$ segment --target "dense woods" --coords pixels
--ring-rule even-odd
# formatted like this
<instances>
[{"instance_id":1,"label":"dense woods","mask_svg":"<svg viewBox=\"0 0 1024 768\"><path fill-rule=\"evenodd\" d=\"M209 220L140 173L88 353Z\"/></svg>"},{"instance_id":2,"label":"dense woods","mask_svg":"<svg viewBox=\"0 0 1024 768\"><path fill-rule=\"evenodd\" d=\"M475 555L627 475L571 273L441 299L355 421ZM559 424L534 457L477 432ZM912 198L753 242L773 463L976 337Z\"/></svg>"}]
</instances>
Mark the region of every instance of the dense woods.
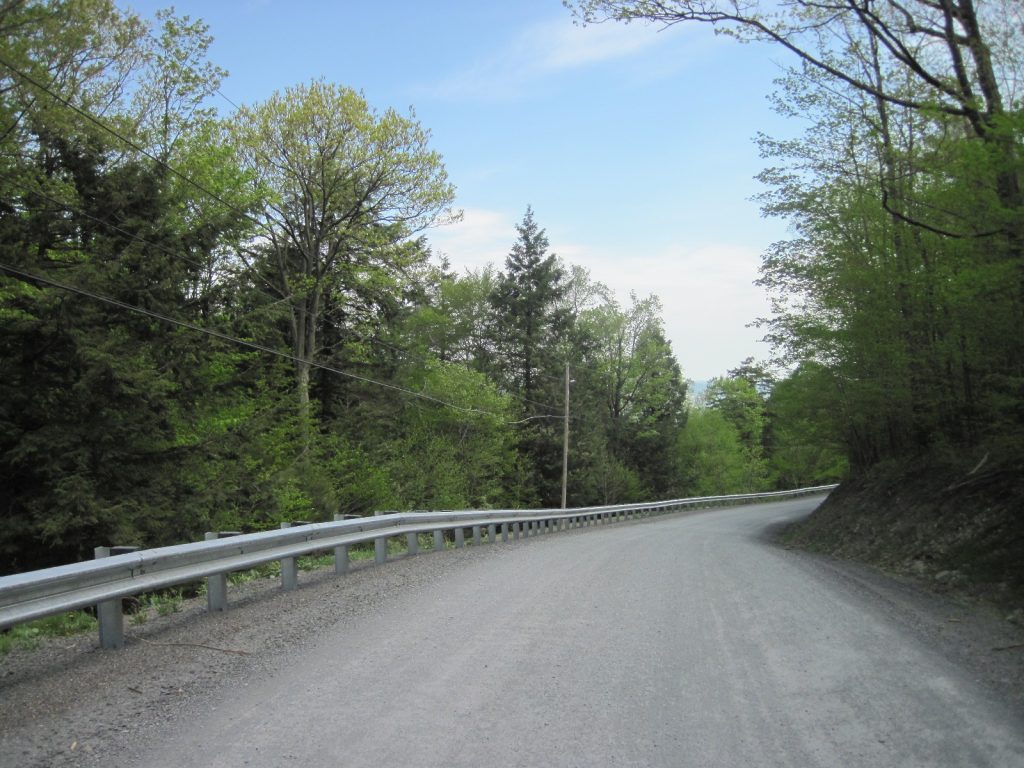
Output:
<instances>
[{"instance_id":1,"label":"dense woods","mask_svg":"<svg viewBox=\"0 0 1024 768\"><path fill-rule=\"evenodd\" d=\"M206 58L211 35L204 23L165 12L144 21L105 0L1 0L0 5L0 376L0 573L86 558L97 544L160 545L199 538L208 529L261 529L288 520L399 510L560 504L566 370L571 376L569 506L766 488L835 479L844 467L806 442L829 443L828 425L800 411L798 386L776 387L750 363L712 383L703 406L687 401L687 383L664 331L658 298L633 296L625 307L582 267L560 260L526 200L504 264L460 274L430 248L430 229L458 219L454 186L416 115L375 110L350 86L317 81L295 85L256 104L219 115L214 97L225 73Z\"/></svg>"}]
</instances>

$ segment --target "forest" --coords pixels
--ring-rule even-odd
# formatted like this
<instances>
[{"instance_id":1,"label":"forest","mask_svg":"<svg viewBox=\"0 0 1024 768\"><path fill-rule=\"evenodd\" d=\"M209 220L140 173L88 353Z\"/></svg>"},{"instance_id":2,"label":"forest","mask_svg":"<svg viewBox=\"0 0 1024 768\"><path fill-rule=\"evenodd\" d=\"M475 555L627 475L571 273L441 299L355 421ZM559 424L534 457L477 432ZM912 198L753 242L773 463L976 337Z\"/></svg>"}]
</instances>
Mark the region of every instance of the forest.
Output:
<instances>
[{"instance_id":1,"label":"forest","mask_svg":"<svg viewBox=\"0 0 1024 768\"><path fill-rule=\"evenodd\" d=\"M841 425L828 399L811 399L836 372L819 363L784 368L743 360L694 397L664 330L659 297L631 296L626 306L582 266L559 259L528 200L503 264L459 272L430 247L430 231L459 219L454 184L415 114L373 110L355 87L312 79L222 115L213 98L226 74L207 55L213 37L204 22L165 11L145 20L106 0L0 0L0 488L0 574L89 558L97 545L157 546L199 539L206 530L261 530L284 522L390 510L559 506L567 380L570 385L568 506L793 487L838 480L847 469Z\"/></svg>"}]
</instances>

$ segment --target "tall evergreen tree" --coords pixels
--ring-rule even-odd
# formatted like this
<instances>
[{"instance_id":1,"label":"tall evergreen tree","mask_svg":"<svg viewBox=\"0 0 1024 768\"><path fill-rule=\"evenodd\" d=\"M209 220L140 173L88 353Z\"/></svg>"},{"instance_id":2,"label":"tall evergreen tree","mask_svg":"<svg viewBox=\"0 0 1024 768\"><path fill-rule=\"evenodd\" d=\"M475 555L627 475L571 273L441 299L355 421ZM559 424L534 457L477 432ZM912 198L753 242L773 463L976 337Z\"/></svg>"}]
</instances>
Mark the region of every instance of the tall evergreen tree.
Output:
<instances>
[{"instance_id":1,"label":"tall evergreen tree","mask_svg":"<svg viewBox=\"0 0 1024 768\"><path fill-rule=\"evenodd\" d=\"M490 298L493 314L493 333L496 363L495 373L505 390L516 395L525 403L524 416L538 417L521 428L520 451L531 461L539 476L538 492L545 503L554 504L558 500L561 471L561 423L555 424L549 411L562 400L562 382L566 357L564 343L569 319L562 302L566 291L564 272L556 256L548 253L549 242L545 232L535 220L532 208L528 207L521 223L516 226L518 236L506 260L505 271L499 278Z\"/></svg>"}]
</instances>

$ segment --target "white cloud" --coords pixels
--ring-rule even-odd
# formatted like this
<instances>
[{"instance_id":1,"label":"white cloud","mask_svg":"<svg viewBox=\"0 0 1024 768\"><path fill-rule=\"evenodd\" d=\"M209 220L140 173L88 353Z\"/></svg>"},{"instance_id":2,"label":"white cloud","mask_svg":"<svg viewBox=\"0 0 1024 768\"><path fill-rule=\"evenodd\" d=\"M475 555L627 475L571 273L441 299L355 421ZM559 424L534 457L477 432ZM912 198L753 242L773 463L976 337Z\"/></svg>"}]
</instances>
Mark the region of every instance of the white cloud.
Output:
<instances>
[{"instance_id":1,"label":"white cloud","mask_svg":"<svg viewBox=\"0 0 1024 768\"><path fill-rule=\"evenodd\" d=\"M513 215L497 211L469 207L463 211L463 218L461 222L433 230L428 237L435 252L449 257L453 269L460 271L465 268L474 269L492 263L498 268L503 267L505 258L516 238L515 224L517 220Z\"/></svg>"},{"instance_id":2,"label":"white cloud","mask_svg":"<svg viewBox=\"0 0 1024 768\"><path fill-rule=\"evenodd\" d=\"M771 350L758 341L762 335L759 330L745 327L753 320L769 313L769 306L762 289L753 285L760 261L760 253L752 248L725 243L712 243L693 247L676 245L641 254L606 251L585 246L564 246L555 249L568 261L590 268L592 277L614 287L621 303L628 302L629 292L634 291L642 297L654 293L662 300L666 333L686 377L701 380L724 374L747 356L766 357Z\"/></svg>"},{"instance_id":3,"label":"white cloud","mask_svg":"<svg viewBox=\"0 0 1024 768\"><path fill-rule=\"evenodd\" d=\"M521 32L491 56L473 63L465 69L446 78L427 90L431 96L452 100L469 99L491 101L510 99L520 96L540 80L555 73L631 56L661 44L670 34L671 30L660 32L652 27L639 24L605 24L585 27L575 26L567 17L533 25Z\"/></svg>"},{"instance_id":4,"label":"white cloud","mask_svg":"<svg viewBox=\"0 0 1024 768\"><path fill-rule=\"evenodd\" d=\"M626 57L659 44L662 40L654 28L638 24L607 24L585 27L566 24L553 24L537 29L536 46L542 49L539 68L548 72L574 68L608 60Z\"/></svg>"}]
</instances>

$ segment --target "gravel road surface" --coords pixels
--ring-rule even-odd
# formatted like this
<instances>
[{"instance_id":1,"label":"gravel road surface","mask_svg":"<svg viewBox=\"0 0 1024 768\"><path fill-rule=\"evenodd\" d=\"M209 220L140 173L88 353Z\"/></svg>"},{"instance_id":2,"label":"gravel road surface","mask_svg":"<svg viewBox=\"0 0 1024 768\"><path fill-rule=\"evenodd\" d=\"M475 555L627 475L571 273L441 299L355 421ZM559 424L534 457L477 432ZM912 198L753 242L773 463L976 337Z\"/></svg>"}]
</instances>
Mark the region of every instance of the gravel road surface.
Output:
<instances>
[{"instance_id":1,"label":"gravel road surface","mask_svg":"<svg viewBox=\"0 0 1024 768\"><path fill-rule=\"evenodd\" d=\"M265 583L231 593L232 609L224 616L207 616L199 607L128 629L129 647L120 653L94 651L92 637L0 661L0 766L106 765L130 768L332 766L867 766L1024 766L1024 656L1022 631L974 605L955 603L860 567L781 548L765 532L808 512L818 500L799 500L613 525L359 568L344 578L316 575L290 596Z\"/></svg>"}]
</instances>

